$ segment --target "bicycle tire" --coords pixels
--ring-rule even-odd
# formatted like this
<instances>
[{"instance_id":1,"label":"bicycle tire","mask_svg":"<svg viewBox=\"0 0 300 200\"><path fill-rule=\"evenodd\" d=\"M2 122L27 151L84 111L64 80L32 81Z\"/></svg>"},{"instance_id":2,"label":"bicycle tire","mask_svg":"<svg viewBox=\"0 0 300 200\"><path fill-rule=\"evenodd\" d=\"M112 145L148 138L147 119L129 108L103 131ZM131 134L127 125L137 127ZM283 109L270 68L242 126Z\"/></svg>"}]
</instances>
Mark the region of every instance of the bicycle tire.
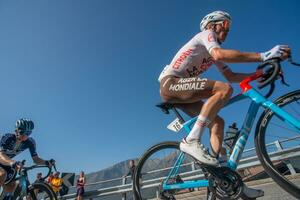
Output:
<instances>
[{"instance_id":1,"label":"bicycle tire","mask_svg":"<svg viewBox=\"0 0 300 200\"><path fill-rule=\"evenodd\" d=\"M173 169L174 163L177 159L180 153L179 142L173 142L170 141L157 144L148 149L142 156L139 161L136 167L133 180L133 192L136 200L142 200L150 198L153 198L155 191L151 191L147 186L147 184L155 184L159 185L157 188L163 188L158 184L163 181L165 177L169 174L170 170ZM194 173L189 167L191 167L190 162L196 162L193 158L185 154L184 159L180 168L177 176L173 177L174 181L182 181L182 177L188 174L184 173ZM178 194L179 190L173 191L167 191L168 193L166 196L165 191L160 191L159 195L161 199L172 200L176 200L175 196ZM200 166L196 166L195 173L199 174ZM163 155L161 160L156 156ZM162 152L166 150L166 155ZM141 189L141 186L145 186L145 188ZM166 160L165 164L161 161ZM156 180L156 182L152 183L153 180ZM174 194L169 195L173 192Z\"/></svg>"},{"instance_id":2,"label":"bicycle tire","mask_svg":"<svg viewBox=\"0 0 300 200\"><path fill-rule=\"evenodd\" d=\"M37 182L39 183L33 183L33 184L29 186L28 190L27 195L31 197L32 200L40 200L44 199L51 200L57 200L57 196L48 184L41 182ZM20 199L20 189L18 193L15 192L14 199ZM21 198L22 200L22 197Z\"/></svg>"},{"instance_id":3,"label":"bicycle tire","mask_svg":"<svg viewBox=\"0 0 300 200\"><path fill-rule=\"evenodd\" d=\"M300 186L296 185L287 179L273 163L270 157L271 153L267 146L268 130L273 134L278 132L270 126L280 126L274 122L279 119L275 117L274 113L271 110L267 109L261 116L258 121L256 128L255 135L255 141L256 151L259 159L262 165L267 173L279 186L292 195L300 200ZM297 90L286 94L278 98L274 103L275 104L285 110L294 102L300 105L300 90ZM300 115L297 111L298 115L299 115L297 119L300 119ZM300 131L295 133L300 134ZM287 132L291 130L286 129ZM284 161L279 162L285 162Z\"/></svg>"}]
</instances>

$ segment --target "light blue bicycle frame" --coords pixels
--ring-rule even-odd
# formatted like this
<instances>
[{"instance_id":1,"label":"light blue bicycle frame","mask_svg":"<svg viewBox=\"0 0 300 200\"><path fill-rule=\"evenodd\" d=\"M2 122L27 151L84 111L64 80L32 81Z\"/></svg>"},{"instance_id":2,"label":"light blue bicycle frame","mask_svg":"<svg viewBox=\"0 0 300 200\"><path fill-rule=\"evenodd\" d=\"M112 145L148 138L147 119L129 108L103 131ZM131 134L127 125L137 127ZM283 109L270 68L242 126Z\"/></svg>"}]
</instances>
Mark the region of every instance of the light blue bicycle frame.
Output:
<instances>
[{"instance_id":1,"label":"light blue bicycle frame","mask_svg":"<svg viewBox=\"0 0 300 200\"><path fill-rule=\"evenodd\" d=\"M282 109L267 99L254 89L252 88L245 92L234 97L226 105L226 106L230 105L236 102L247 98L251 98L251 103L247 114L242 127L240 131L240 136L236 143L228 161L227 165L231 170L236 170L243 151L247 142L250 132L257 114L260 106L263 106L264 108L272 110L277 116L278 118L287 123L292 127L298 131L300 131L300 122L293 117ZM163 190L181 189L205 187L209 186L208 179L201 180L185 181L182 183L168 184L168 180L173 177L177 175L185 155L183 152L181 152L167 178L163 183ZM183 128L189 133L191 129L192 124L198 119L195 117L184 123Z\"/></svg>"}]
</instances>

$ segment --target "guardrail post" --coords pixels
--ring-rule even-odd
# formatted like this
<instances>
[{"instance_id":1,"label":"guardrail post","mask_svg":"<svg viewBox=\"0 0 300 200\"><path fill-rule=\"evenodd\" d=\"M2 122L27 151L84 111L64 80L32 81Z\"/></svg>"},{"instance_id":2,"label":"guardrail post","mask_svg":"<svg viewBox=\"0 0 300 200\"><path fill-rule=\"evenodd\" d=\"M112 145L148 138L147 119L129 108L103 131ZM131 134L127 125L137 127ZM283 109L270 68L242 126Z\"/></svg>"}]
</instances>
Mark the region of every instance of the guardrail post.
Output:
<instances>
[{"instance_id":1,"label":"guardrail post","mask_svg":"<svg viewBox=\"0 0 300 200\"><path fill-rule=\"evenodd\" d=\"M122 193L122 200L126 200L126 193Z\"/></svg>"},{"instance_id":2,"label":"guardrail post","mask_svg":"<svg viewBox=\"0 0 300 200\"><path fill-rule=\"evenodd\" d=\"M125 185L126 183L126 177L127 176L123 177L122 181L122 185ZM122 194L122 200L126 200L126 192L125 192L123 193Z\"/></svg>"},{"instance_id":3,"label":"guardrail post","mask_svg":"<svg viewBox=\"0 0 300 200\"><path fill-rule=\"evenodd\" d=\"M288 167L289 170L292 175L295 175L296 173L295 169L294 168L289 160L286 160L285 162L287 167ZM283 148L279 140L276 140L275 143L276 146L278 151L282 151L283 149Z\"/></svg>"},{"instance_id":4,"label":"guardrail post","mask_svg":"<svg viewBox=\"0 0 300 200\"><path fill-rule=\"evenodd\" d=\"M296 173L296 172L290 161L286 161L286 164L291 174L291 175L295 175Z\"/></svg>"},{"instance_id":5,"label":"guardrail post","mask_svg":"<svg viewBox=\"0 0 300 200\"><path fill-rule=\"evenodd\" d=\"M195 169L195 162L192 162L191 167L192 171L196 170Z\"/></svg>"},{"instance_id":6,"label":"guardrail post","mask_svg":"<svg viewBox=\"0 0 300 200\"><path fill-rule=\"evenodd\" d=\"M283 149L283 148L279 140L277 140L273 143L275 143L275 147L276 146L278 151L282 151Z\"/></svg>"}]
</instances>

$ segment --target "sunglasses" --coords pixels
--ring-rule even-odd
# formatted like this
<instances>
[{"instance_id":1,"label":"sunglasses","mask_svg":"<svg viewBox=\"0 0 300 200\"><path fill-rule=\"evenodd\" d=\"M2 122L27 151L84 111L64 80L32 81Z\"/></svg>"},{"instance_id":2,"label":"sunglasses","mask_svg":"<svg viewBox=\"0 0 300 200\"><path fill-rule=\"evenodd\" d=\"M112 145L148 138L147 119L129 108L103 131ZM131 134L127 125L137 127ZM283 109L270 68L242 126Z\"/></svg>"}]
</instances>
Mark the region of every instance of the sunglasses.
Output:
<instances>
[{"instance_id":1,"label":"sunglasses","mask_svg":"<svg viewBox=\"0 0 300 200\"><path fill-rule=\"evenodd\" d=\"M225 31L228 32L229 32L230 28L230 24L231 25L229 21L227 20L223 20L225 21L221 21L214 23L217 24L221 24Z\"/></svg>"},{"instance_id":2,"label":"sunglasses","mask_svg":"<svg viewBox=\"0 0 300 200\"><path fill-rule=\"evenodd\" d=\"M26 131L18 130L19 129L15 130L21 135L24 136L22 135L29 136L30 136L32 132L30 131Z\"/></svg>"}]
</instances>

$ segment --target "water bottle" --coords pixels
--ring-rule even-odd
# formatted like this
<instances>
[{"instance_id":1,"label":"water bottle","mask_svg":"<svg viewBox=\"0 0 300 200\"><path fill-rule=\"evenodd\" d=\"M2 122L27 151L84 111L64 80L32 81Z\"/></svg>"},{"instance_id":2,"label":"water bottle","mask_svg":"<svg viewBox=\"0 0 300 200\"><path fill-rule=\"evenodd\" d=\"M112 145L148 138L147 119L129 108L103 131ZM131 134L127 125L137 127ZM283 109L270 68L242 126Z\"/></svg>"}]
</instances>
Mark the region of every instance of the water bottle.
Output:
<instances>
[{"instance_id":1,"label":"water bottle","mask_svg":"<svg viewBox=\"0 0 300 200\"><path fill-rule=\"evenodd\" d=\"M226 147L229 151L231 153L236 142L238 140L239 134L240 133L237 127L236 123L234 123L230 126L229 126L224 139L224 143L225 149Z\"/></svg>"}]
</instances>

